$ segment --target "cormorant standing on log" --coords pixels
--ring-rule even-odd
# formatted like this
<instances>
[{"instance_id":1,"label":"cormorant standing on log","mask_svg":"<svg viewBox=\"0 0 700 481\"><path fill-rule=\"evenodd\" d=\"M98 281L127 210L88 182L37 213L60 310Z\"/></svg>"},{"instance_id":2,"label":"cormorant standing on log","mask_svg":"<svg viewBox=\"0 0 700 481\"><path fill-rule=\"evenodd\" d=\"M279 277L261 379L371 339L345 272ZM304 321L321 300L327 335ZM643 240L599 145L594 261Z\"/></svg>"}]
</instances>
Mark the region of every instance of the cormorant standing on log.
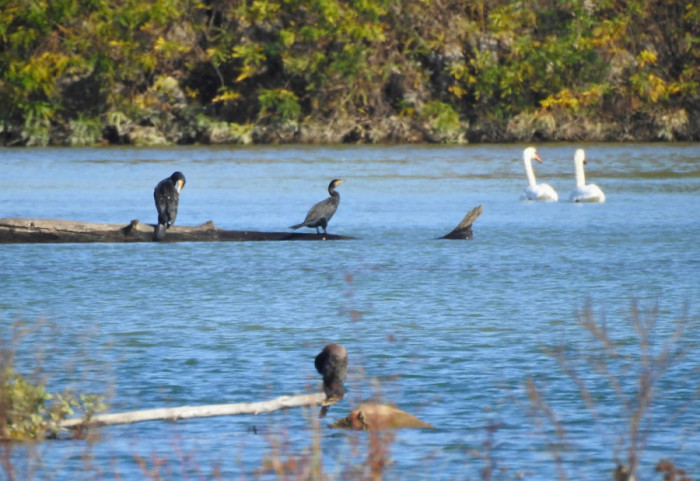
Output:
<instances>
[{"instance_id":1,"label":"cormorant standing on log","mask_svg":"<svg viewBox=\"0 0 700 481\"><path fill-rule=\"evenodd\" d=\"M166 229L176 221L179 198L179 194L186 182L185 176L180 172L176 170L170 177L163 180L158 183L154 190L154 197L156 206L158 213L158 224L155 231L154 240L159 241L165 237Z\"/></svg>"},{"instance_id":2,"label":"cormorant standing on log","mask_svg":"<svg viewBox=\"0 0 700 481\"><path fill-rule=\"evenodd\" d=\"M338 207L340 199L340 195L334 189L346 180L341 179L333 179L328 186L329 197L314 205L309 211L303 223L290 226L291 229L297 229L303 226L312 228L316 228L317 234L319 234L319 226L323 228L324 234L326 234L326 228L328 223L336 211Z\"/></svg>"},{"instance_id":3,"label":"cormorant standing on log","mask_svg":"<svg viewBox=\"0 0 700 481\"><path fill-rule=\"evenodd\" d=\"M318 372L323 375L324 392L325 392L327 399L340 400L345 396L344 382L347 374L348 357L346 349L341 345L332 343L325 346L321 353L316 356L315 361L315 366ZM323 406L320 413L321 418L325 416L330 406Z\"/></svg>"}]
</instances>

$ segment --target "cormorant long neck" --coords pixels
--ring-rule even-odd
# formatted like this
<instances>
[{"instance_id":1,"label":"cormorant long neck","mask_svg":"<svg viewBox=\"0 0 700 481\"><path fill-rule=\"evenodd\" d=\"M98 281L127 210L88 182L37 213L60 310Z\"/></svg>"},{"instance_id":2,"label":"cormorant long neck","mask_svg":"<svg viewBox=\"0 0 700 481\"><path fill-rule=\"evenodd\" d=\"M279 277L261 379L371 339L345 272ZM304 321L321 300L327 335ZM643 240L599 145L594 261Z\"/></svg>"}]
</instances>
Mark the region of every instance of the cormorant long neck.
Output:
<instances>
[{"instance_id":1,"label":"cormorant long neck","mask_svg":"<svg viewBox=\"0 0 700 481\"><path fill-rule=\"evenodd\" d=\"M335 191L335 187L333 186L329 186L328 191L330 196L333 197L338 198L340 197L339 193Z\"/></svg>"}]
</instances>

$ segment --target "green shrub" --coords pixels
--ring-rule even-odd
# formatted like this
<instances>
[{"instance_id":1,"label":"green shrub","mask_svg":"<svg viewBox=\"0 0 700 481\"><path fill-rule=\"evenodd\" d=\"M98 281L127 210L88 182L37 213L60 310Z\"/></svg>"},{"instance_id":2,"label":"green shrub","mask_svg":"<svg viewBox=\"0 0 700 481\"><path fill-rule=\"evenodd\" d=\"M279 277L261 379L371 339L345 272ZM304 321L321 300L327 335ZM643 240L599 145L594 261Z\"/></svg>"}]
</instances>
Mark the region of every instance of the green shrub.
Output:
<instances>
[{"instance_id":1,"label":"green shrub","mask_svg":"<svg viewBox=\"0 0 700 481\"><path fill-rule=\"evenodd\" d=\"M258 97L261 109L260 117L264 119L268 119L280 121L289 121L297 120L301 113L301 108L296 95L291 91L284 89L266 89L261 91Z\"/></svg>"},{"instance_id":2,"label":"green shrub","mask_svg":"<svg viewBox=\"0 0 700 481\"><path fill-rule=\"evenodd\" d=\"M461 131L461 125L459 116L455 110L448 104L438 101L432 101L425 104L420 112L420 118L432 131L441 141L455 141L459 139Z\"/></svg>"},{"instance_id":3,"label":"green shrub","mask_svg":"<svg viewBox=\"0 0 700 481\"><path fill-rule=\"evenodd\" d=\"M0 375L0 441L18 441L39 440L56 436L60 430L59 423L77 411L88 417L99 411L104 409L102 397L90 394L77 396L69 391L60 394L46 392L45 386L41 384L33 384L24 379L22 375L15 373L12 367L6 367Z\"/></svg>"},{"instance_id":4,"label":"green shrub","mask_svg":"<svg viewBox=\"0 0 700 481\"><path fill-rule=\"evenodd\" d=\"M69 143L73 146L80 146L93 145L99 142L102 138L102 127L100 122L98 119L88 118L79 115L78 119L70 121L70 128Z\"/></svg>"}]
</instances>

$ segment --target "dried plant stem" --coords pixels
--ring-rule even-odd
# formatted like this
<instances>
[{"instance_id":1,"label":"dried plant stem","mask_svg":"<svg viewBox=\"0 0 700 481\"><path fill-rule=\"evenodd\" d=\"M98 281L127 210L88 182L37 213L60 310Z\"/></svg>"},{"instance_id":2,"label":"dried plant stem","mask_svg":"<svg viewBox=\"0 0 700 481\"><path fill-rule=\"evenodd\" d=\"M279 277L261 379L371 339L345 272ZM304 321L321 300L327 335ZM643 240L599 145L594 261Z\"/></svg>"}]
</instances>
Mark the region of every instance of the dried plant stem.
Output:
<instances>
[{"instance_id":1,"label":"dried plant stem","mask_svg":"<svg viewBox=\"0 0 700 481\"><path fill-rule=\"evenodd\" d=\"M657 305L646 311L641 310L634 301L631 310L631 318L636 337L636 345L628 346L610 336L604 317L596 320L589 302L577 316L578 324L591 335L592 342L582 349L564 345L547 348L546 352L554 359L567 378L574 383L583 402L597 424L602 425L604 409L600 402L615 403L619 406L624 426L619 433L616 450L626 450L624 461L616 452L617 464L616 479L634 480L652 428L652 406L656 400L661 379L674 367L682 362L688 347L683 341L688 323L687 313L676 322L675 330L668 336L662 339L656 339L659 311ZM533 380L528 380L528 392L535 411L556 428L557 438L564 440L563 426L547 403ZM602 402L592 393L606 385L615 396L606 396ZM560 472L560 479L566 479L565 473ZM558 464L561 458L555 453Z\"/></svg>"}]
</instances>

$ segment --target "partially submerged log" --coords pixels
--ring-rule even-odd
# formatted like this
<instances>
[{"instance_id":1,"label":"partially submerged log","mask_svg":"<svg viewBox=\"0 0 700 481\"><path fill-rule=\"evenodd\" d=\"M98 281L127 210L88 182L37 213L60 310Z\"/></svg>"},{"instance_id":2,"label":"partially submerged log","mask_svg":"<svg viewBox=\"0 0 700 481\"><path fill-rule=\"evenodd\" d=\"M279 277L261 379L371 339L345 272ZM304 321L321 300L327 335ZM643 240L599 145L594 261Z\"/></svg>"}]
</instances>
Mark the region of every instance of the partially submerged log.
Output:
<instances>
[{"instance_id":1,"label":"partially submerged log","mask_svg":"<svg viewBox=\"0 0 700 481\"><path fill-rule=\"evenodd\" d=\"M411 428L434 428L433 426L404 411L393 406L381 404L366 403L353 410L348 416L332 424L330 427L335 428L341 428L359 430L367 430L372 431L386 429Z\"/></svg>"},{"instance_id":2,"label":"partially submerged log","mask_svg":"<svg viewBox=\"0 0 700 481\"><path fill-rule=\"evenodd\" d=\"M119 413L95 415L88 419L76 418L65 420L59 423L60 428L73 430L160 420L171 421L195 418L237 415L255 415L290 408L321 405L326 406L337 403L341 398L326 398L325 392L304 395L284 396L266 401L247 403L160 408ZM430 429L435 427L414 416L393 406L380 404L366 403L356 408L346 417L330 425L331 428L338 428L360 430L374 430L407 428Z\"/></svg>"},{"instance_id":3,"label":"partially submerged log","mask_svg":"<svg viewBox=\"0 0 700 481\"><path fill-rule=\"evenodd\" d=\"M153 242L155 224L141 224L137 219L127 224L119 224L88 222L54 219L24 218L0 218L0 244L33 243L112 243ZM174 225L168 228L165 238L161 242L204 242L261 241L322 240L346 240L355 238L341 235L292 232L271 232L226 230L217 228L211 220L197 226L188 226ZM482 212L482 205L470 210L455 229L439 239L473 239L472 225Z\"/></svg>"},{"instance_id":4,"label":"partially submerged log","mask_svg":"<svg viewBox=\"0 0 700 481\"><path fill-rule=\"evenodd\" d=\"M95 415L88 419L79 418L64 420L58 426L64 429L82 429L88 427L94 427L133 423L157 420L163 420L174 421L182 419L247 414L255 415L282 409L298 407L335 404L339 399L327 399L325 392L304 395L284 396L272 400L250 403L223 404L219 405L187 406L168 408L161 408L120 413Z\"/></svg>"},{"instance_id":5,"label":"partially submerged log","mask_svg":"<svg viewBox=\"0 0 700 481\"><path fill-rule=\"evenodd\" d=\"M12 218L0 218L0 244L27 243L104 243L153 242L155 225L151 224L143 224L134 219L127 225L50 219ZM211 220L198 226L184 226L174 225L168 228L165 239L160 242L203 242L226 241L271 241L294 240L340 240L353 238L338 235L309 233L283 232L231 231L217 228Z\"/></svg>"},{"instance_id":6,"label":"partially submerged log","mask_svg":"<svg viewBox=\"0 0 700 481\"><path fill-rule=\"evenodd\" d=\"M481 205L479 205L468 212L463 219L453 231L452 231L439 239L473 239L472 225L482 213L483 209Z\"/></svg>"}]
</instances>

